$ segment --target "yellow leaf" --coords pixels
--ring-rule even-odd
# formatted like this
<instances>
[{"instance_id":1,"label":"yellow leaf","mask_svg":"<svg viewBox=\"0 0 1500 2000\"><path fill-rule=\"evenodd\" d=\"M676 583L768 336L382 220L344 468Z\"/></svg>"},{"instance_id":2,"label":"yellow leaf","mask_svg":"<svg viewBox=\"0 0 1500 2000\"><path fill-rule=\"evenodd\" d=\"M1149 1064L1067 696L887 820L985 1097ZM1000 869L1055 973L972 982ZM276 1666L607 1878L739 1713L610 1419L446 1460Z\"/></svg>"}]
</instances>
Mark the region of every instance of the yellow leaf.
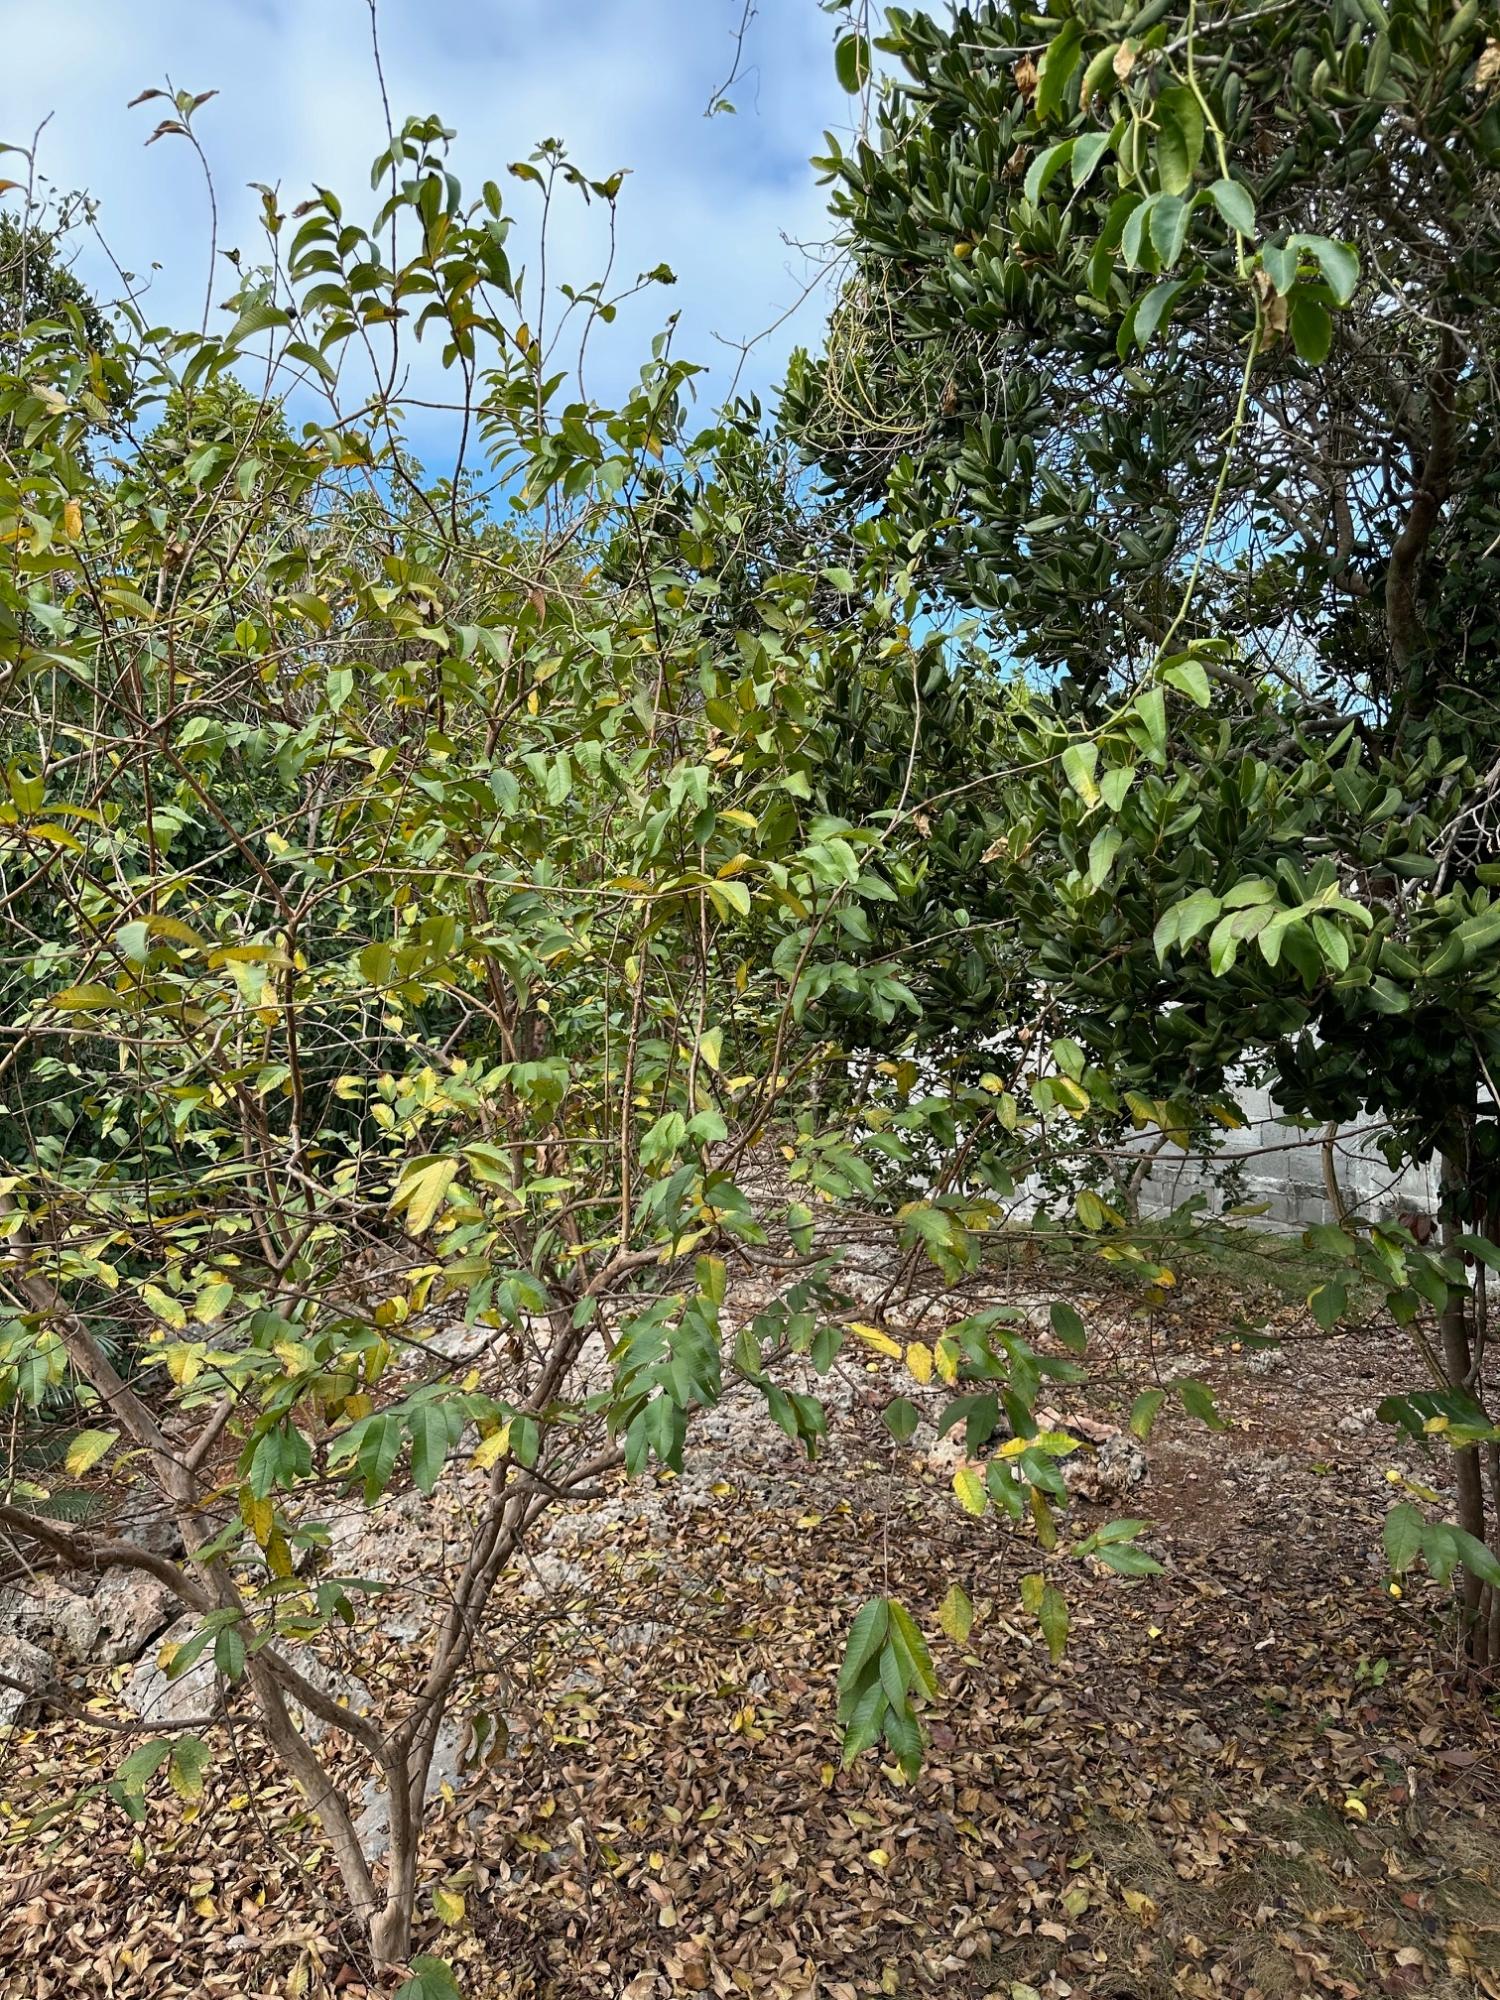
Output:
<instances>
[{"instance_id":1,"label":"yellow leaf","mask_svg":"<svg viewBox=\"0 0 1500 2000\"><path fill-rule=\"evenodd\" d=\"M1123 1899L1128 1910L1144 1924L1152 1924L1157 1914L1157 1907L1153 1899L1142 1891L1127 1888L1122 1891Z\"/></svg>"},{"instance_id":2,"label":"yellow leaf","mask_svg":"<svg viewBox=\"0 0 1500 2000\"><path fill-rule=\"evenodd\" d=\"M892 1359L901 1360L903 1348L890 1335L875 1327L860 1322L851 1322L851 1330L879 1353Z\"/></svg>"},{"instance_id":3,"label":"yellow leaf","mask_svg":"<svg viewBox=\"0 0 1500 2000\"><path fill-rule=\"evenodd\" d=\"M953 1478L953 1488L966 1512L977 1518L985 1514L987 1506L987 1501L984 1484L971 1466L965 1464L958 1467Z\"/></svg>"},{"instance_id":4,"label":"yellow leaf","mask_svg":"<svg viewBox=\"0 0 1500 2000\"><path fill-rule=\"evenodd\" d=\"M186 1312L181 1302L169 1296L156 1285L148 1283L140 1286L140 1296L157 1319L178 1330L185 1330L187 1323Z\"/></svg>"},{"instance_id":5,"label":"yellow leaf","mask_svg":"<svg viewBox=\"0 0 1500 2000\"><path fill-rule=\"evenodd\" d=\"M994 1456L1010 1459L1018 1457L1030 1448L1038 1448L1054 1456L1065 1456L1079 1447L1081 1441L1062 1431L1042 1431L1034 1439L1012 1438L999 1448Z\"/></svg>"},{"instance_id":6,"label":"yellow leaf","mask_svg":"<svg viewBox=\"0 0 1500 2000\"><path fill-rule=\"evenodd\" d=\"M402 1176L391 1202L392 1209L404 1209L407 1228L412 1235L419 1236L429 1228L440 1210L456 1175L457 1159L430 1159L408 1169Z\"/></svg>"},{"instance_id":7,"label":"yellow leaf","mask_svg":"<svg viewBox=\"0 0 1500 2000\"><path fill-rule=\"evenodd\" d=\"M890 1859L889 1852L880 1847L869 1852L868 1859L877 1867L883 1869L889 1865Z\"/></svg>"},{"instance_id":8,"label":"yellow leaf","mask_svg":"<svg viewBox=\"0 0 1500 2000\"><path fill-rule=\"evenodd\" d=\"M63 523L64 531L68 538L75 540L82 536L83 528L82 510L77 500L70 499L65 504L63 512Z\"/></svg>"},{"instance_id":9,"label":"yellow leaf","mask_svg":"<svg viewBox=\"0 0 1500 2000\"><path fill-rule=\"evenodd\" d=\"M234 1298L234 1287L225 1281L216 1281L205 1286L198 1294L194 1303L193 1318L201 1324L208 1324L217 1320Z\"/></svg>"},{"instance_id":10,"label":"yellow leaf","mask_svg":"<svg viewBox=\"0 0 1500 2000\"><path fill-rule=\"evenodd\" d=\"M924 1343L914 1342L907 1345L905 1352L906 1366L915 1380L924 1385L931 1381L934 1367L932 1350Z\"/></svg>"},{"instance_id":11,"label":"yellow leaf","mask_svg":"<svg viewBox=\"0 0 1500 2000\"><path fill-rule=\"evenodd\" d=\"M945 1337L936 1343L934 1349L934 1359L938 1374L945 1383L952 1385L957 1381L960 1355L956 1344Z\"/></svg>"},{"instance_id":12,"label":"yellow leaf","mask_svg":"<svg viewBox=\"0 0 1500 2000\"><path fill-rule=\"evenodd\" d=\"M509 1451L510 1426L507 1422L482 1440L475 1452L471 1462L474 1468L482 1470L490 1468Z\"/></svg>"},{"instance_id":13,"label":"yellow leaf","mask_svg":"<svg viewBox=\"0 0 1500 2000\"><path fill-rule=\"evenodd\" d=\"M263 1548L267 1546L274 1530L274 1509L270 1496L254 1496L247 1487L241 1491L241 1514L246 1526L258 1544Z\"/></svg>"},{"instance_id":14,"label":"yellow leaf","mask_svg":"<svg viewBox=\"0 0 1500 2000\"><path fill-rule=\"evenodd\" d=\"M118 1432L113 1430L84 1430L75 1437L68 1450L65 1461L65 1469L72 1476L80 1476L87 1472L105 1456L118 1438Z\"/></svg>"},{"instance_id":15,"label":"yellow leaf","mask_svg":"<svg viewBox=\"0 0 1500 2000\"><path fill-rule=\"evenodd\" d=\"M961 1644L967 1640L973 1625L973 1606L965 1591L955 1583L949 1590L939 1610L939 1624L944 1633L956 1643Z\"/></svg>"},{"instance_id":16,"label":"yellow leaf","mask_svg":"<svg viewBox=\"0 0 1500 2000\"><path fill-rule=\"evenodd\" d=\"M164 1357L172 1380L180 1387L190 1386L201 1372L203 1367L204 1349L197 1344L173 1343L164 1350Z\"/></svg>"},{"instance_id":17,"label":"yellow leaf","mask_svg":"<svg viewBox=\"0 0 1500 2000\"><path fill-rule=\"evenodd\" d=\"M466 1905L464 1896L460 1893L436 1886L431 1893L431 1903L435 1914L443 1924L451 1927L460 1924L465 1918Z\"/></svg>"}]
</instances>

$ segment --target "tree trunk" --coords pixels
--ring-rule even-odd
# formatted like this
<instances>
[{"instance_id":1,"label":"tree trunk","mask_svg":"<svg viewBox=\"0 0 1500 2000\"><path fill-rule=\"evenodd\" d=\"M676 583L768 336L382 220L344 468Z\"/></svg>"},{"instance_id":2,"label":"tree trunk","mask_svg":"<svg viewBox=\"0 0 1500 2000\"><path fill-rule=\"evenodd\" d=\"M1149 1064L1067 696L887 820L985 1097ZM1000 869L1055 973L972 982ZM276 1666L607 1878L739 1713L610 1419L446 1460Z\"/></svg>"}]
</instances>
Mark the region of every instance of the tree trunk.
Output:
<instances>
[{"instance_id":1,"label":"tree trunk","mask_svg":"<svg viewBox=\"0 0 1500 2000\"><path fill-rule=\"evenodd\" d=\"M1471 1294L1462 1287L1451 1289L1439 1320L1443 1368L1450 1387L1472 1393L1473 1350L1470 1329ZM1478 1446L1471 1445L1455 1451L1454 1460L1458 1526L1481 1543L1488 1543L1483 1467ZM1465 1568L1461 1572L1461 1597L1469 1654L1476 1667L1489 1663L1488 1606L1483 1604L1485 1589L1481 1579ZM1452 1154L1443 1155L1442 1176L1445 1191L1466 1185L1467 1171L1463 1162ZM1451 1256L1462 1261L1455 1239L1463 1233L1460 1223L1449 1213L1443 1219L1443 1243Z\"/></svg>"},{"instance_id":2,"label":"tree trunk","mask_svg":"<svg viewBox=\"0 0 1500 2000\"><path fill-rule=\"evenodd\" d=\"M1326 1125L1320 1146L1320 1161L1326 1196L1336 1225L1342 1227L1348 1219L1349 1212L1338 1177L1336 1151L1339 1129L1338 1121L1334 1120Z\"/></svg>"}]
</instances>

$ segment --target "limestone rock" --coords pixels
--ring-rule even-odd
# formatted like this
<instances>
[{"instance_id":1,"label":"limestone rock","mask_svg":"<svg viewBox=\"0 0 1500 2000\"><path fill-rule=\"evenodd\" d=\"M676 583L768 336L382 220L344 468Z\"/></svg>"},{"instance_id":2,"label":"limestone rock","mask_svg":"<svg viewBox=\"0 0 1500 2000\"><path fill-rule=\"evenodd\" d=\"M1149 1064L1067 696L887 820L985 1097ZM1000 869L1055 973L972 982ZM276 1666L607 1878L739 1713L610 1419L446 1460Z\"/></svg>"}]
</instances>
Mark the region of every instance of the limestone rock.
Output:
<instances>
[{"instance_id":1,"label":"limestone rock","mask_svg":"<svg viewBox=\"0 0 1500 2000\"><path fill-rule=\"evenodd\" d=\"M150 1574L118 1568L105 1574L91 1602L98 1629L94 1657L111 1665L137 1661L149 1643L179 1615L180 1603L169 1587Z\"/></svg>"},{"instance_id":2,"label":"limestone rock","mask_svg":"<svg viewBox=\"0 0 1500 2000\"><path fill-rule=\"evenodd\" d=\"M0 1630L68 1663L91 1659L99 1634L99 1624L90 1599L47 1575L30 1582L0 1591Z\"/></svg>"},{"instance_id":3,"label":"limestone rock","mask_svg":"<svg viewBox=\"0 0 1500 2000\"><path fill-rule=\"evenodd\" d=\"M18 1720L30 1696L40 1692L53 1679L52 1661L44 1650L12 1633L0 1633L0 1728L7 1728Z\"/></svg>"},{"instance_id":4,"label":"limestone rock","mask_svg":"<svg viewBox=\"0 0 1500 2000\"><path fill-rule=\"evenodd\" d=\"M167 1726L210 1715L218 1704L218 1679L211 1645L178 1677L170 1680L158 1661L158 1653L168 1645L182 1645L195 1634L202 1620L192 1612L178 1619L162 1635L162 1645L140 1660L121 1688L120 1697L126 1706L148 1723Z\"/></svg>"}]
</instances>

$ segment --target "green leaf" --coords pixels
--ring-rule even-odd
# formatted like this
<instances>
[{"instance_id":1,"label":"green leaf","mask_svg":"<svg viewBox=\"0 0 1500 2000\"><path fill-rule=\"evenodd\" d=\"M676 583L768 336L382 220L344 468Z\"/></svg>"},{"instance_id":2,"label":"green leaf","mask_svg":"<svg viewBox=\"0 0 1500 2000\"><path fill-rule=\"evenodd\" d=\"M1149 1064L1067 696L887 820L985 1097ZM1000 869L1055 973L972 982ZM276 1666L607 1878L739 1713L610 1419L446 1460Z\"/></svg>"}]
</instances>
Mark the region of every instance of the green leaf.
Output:
<instances>
[{"instance_id":1,"label":"green leaf","mask_svg":"<svg viewBox=\"0 0 1500 2000\"><path fill-rule=\"evenodd\" d=\"M1162 680L1187 696L1198 708L1207 709L1212 703L1210 679L1201 662L1194 659L1183 659L1162 668Z\"/></svg>"},{"instance_id":2,"label":"green leaf","mask_svg":"<svg viewBox=\"0 0 1500 2000\"><path fill-rule=\"evenodd\" d=\"M1346 1310L1348 1297L1347 1284L1342 1280L1334 1280L1318 1285L1308 1296L1308 1304L1318 1325L1325 1331L1331 1331Z\"/></svg>"},{"instance_id":3,"label":"green leaf","mask_svg":"<svg viewBox=\"0 0 1500 2000\"><path fill-rule=\"evenodd\" d=\"M1352 243L1332 240L1321 236L1301 236L1293 240L1299 245L1309 251L1319 265L1323 277L1338 304L1343 307L1351 300L1358 283L1360 271L1358 252Z\"/></svg>"},{"instance_id":4,"label":"green leaf","mask_svg":"<svg viewBox=\"0 0 1500 2000\"><path fill-rule=\"evenodd\" d=\"M1387 1514L1383 1529L1383 1542L1389 1566L1393 1574L1399 1576L1407 1571L1421 1549L1426 1523L1417 1509L1408 1503L1400 1503Z\"/></svg>"},{"instance_id":5,"label":"green leaf","mask_svg":"<svg viewBox=\"0 0 1500 2000\"><path fill-rule=\"evenodd\" d=\"M237 1629L230 1627L218 1633L215 1638L214 1659L216 1669L232 1683L237 1683L243 1676L246 1658L246 1648L242 1637Z\"/></svg>"},{"instance_id":6,"label":"green leaf","mask_svg":"<svg viewBox=\"0 0 1500 2000\"><path fill-rule=\"evenodd\" d=\"M385 1491L400 1453L403 1439L403 1429L400 1419L393 1413L377 1413L370 1418L360 1440L357 1457L357 1463L367 1502L372 1501Z\"/></svg>"},{"instance_id":7,"label":"green leaf","mask_svg":"<svg viewBox=\"0 0 1500 2000\"><path fill-rule=\"evenodd\" d=\"M1457 1548L1460 1560L1467 1571L1483 1583L1500 1587L1500 1561L1488 1547L1466 1531L1452 1524L1448 1524L1448 1532Z\"/></svg>"},{"instance_id":8,"label":"green leaf","mask_svg":"<svg viewBox=\"0 0 1500 2000\"><path fill-rule=\"evenodd\" d=\"M1333 322L1326 308L1299 286L1293 294L1290 316L1290 324L1294 345L1299 358L1310 364L1320 364L1327 359L1332 344Z\"/></svg>"},{"instance_id":9,"label":"green leaf","mask_svg":"<svg viewBox=\"0 0 1500 2000\"><path fill-rule=\"evenodd\" d=\"M1099 801L1100 795L1094 776L1098 758L1098 745L1091 741L1069 744L1061 754L1062 770L1069 783L1090 808Z\"/></svg>"},{"instance_id":10,"label":"green leaf","mask_svg":"<svg viewBox=\"0 0 1500 2000\"><path fill-rule=\"evenodd\" d=\"M461 2000L461 1996L447 1961L428 1955L421 1955L410 1960L412 1976L397 1989L394 2000Z\"/></svg>"},{"instance_id":11,"label":"green leaf","mask_svg":"<svg viewBox=\"0 0 1500 2000\"><path fill-rule=\"evenodd\" d=\"M1165 194L1155 199L1151 209L1149 227L1151 244L1157 254L1161 269L1170 269L1181 255L1191 221L1192 207L1175 194Z\"/></svg>"},{"instance_id":12,"label":"green leaf","mask_svg":"<svg viewBox=\"0 0 1500 2000\"><path fill-rule=\"evenodd\" d=\"M1167 736L1165 697L1160 687L1150 686L1136 696L1133 706L1144 726L1153 749L1159 752L1165 752Z\"/></svg>"},{"instance_id":13,"label":"green leaf","mask_svg":"<svg viewBox=\"0 0 1500 2000\"><path fill-rule=\"evenodd\" d=\"M1034 101L1034 110L1038 123L1044 123L1061 106L1069 84L1078 67L1082 51L1083 31L1078 19L1069 18L1051 42L1042 58Z\"/></svg>"},{"instance_id":14,"label":"green leaf","mask_svg":"<svg viewBox=\"0 0 1500 2000\"><path fill-rule=\"evenodd\" d=\"M434 1402L420 1403L408 1413L407 1422L411 1443L412 1478L422 1493L431 1494L438 1482L452 1440L447 1413Z\"/></svg>"},{"instance_id":15,"label":"green leaf","mask_svg":"<svg viewBox=\"0 0 1500 2000\"><path fill-rule=\"evenodd\" d=\"M1069 1628L1069 1618L1066 1603L1060 1592L1040 1575L1034 1574L1021 1579L1021 1596L1023 1607L1038 1620L1052 1660L1055 1664L1064 1654Z\"/></svg>"},{"instance_id":16,"label":"green leaf","mask_svg":"<svg viewBox=\"0 0 1500 2000\"><path fill-rule=\"evenodd\" d=\"M1157 1388L1140 1393L1132 1405L1128 1421L1131 1432L1143 1443L1147 1440L1157 1415L1165 1399L1165 1391Z\"/></svg>"},{"instance_id":17,"label":"green leaf","mask_svg":"<svg viewBox=\"0 0 1500 2000\"><path fill-rule=\"evenodd\" d=\"M211 1763L213 1754L208 1744L195 1736L185 1735L174 1740L167 1768L168 1779L173 1789L181 1798L191 1801L202 1797L204 1788L204 1774Z\"/></svg>"},{"instance_id":18,"label":"green leaf","mask_svg":"<svg viewBox=\"0 0 1500 2000\"><path fill-rule=\"evenodd\" d=\"M115 1775L117 1781L128 1791L140 1791L169 1755L172 1748L171 1739L155 1739L140 1745L125 1758L117 1768Z\"/></svg>"},{"instance_id":19,"label":"green leaf","mask_svg":"<svg viewBox=\"0 0 1500 2000\"><path fill-rule=\"evenodd\" d=\"M1190 1378L1177 1382L1176 1387L1179 1398L1186 1413L1202 1422L1214 1431L1227 1431L1230 1427L1218 1412L1212 1391L1202 1382Z\"/></svg>"},{"instance_id":20,"label":"green leaf","mask_svg":"<svg viewBox=\"0 0 1500 2000\"><path fill-rule=\"evenodd\" d=\"M904 1646L914 1673L916 1684L928 1700L936 1700L938 1692L938 1683L930 1653L922 1633L903 1605L892 1600L889 1605L889 1616L893 1634Z\"/></svg>"},{"instance_id":21,"label":"green leaf","mask_svg":"<svg viewBox=\"0 0 1500 2000\"><path fill-rule=\"evenodd\" d=\"M1087 1333L1081 1317L1072 1306L1064 1302L1055 1302L1050 1306L1049 1319L1052 1332L1071 1352L1083 1353L1087 1346Z\"/></svg>"},{"instance_id":22,"label":"green leaf","mask_svg":"<svg viewBox=\"0 0 1500 2000\"><path fill-rule=\"evenodd\" d=\"M1246 236L1254 235L1256 226L1256 215L1253 199L1248 189L1241 183L1227 179L1220 179L1213 182L1207 191L1219 213L1228 226Z\"/></svg>"},{"instance_id":23,"label":"green leaf","mask_svg":"<svg viewBox=\"0 0 1500 2000\"><path fill-rule=\"evenodd\" d=\"M896 1397L886 1407L883 1413L883 1420L891 1435L899 1442L907 1442L918 1428L919 1412L910 1401L902 1397Z\"/></svg>"},{"instance_id":24,"label":"green leaf","mask_svg":"<svg viewBox=\"0 0 1500 2000\"><path fill-rule=\"evenodd\" d=\"M1133 309L1130 327L1133 343L1144 351L1168 317L1178 297L1191 288L1193 278L1163 279L1142 296Z\"/></svg>"},{"instance_id":25,"label":"green leaf","mask_svg":"<svg viewBox=\"0 0 1500 2000\"><path fill-rule=\"evenodd\" d=\"M1156 101L1155 116L1158 127L1156 151L1159 184L1167 193L1180 196L1190 187L1203 151L1205 130L1202 112L1195 92L1187 85L1171 85L1161 91Z\"/></svg>"},{"instance_id":26,"label":"green leaf","mask_svg":"<svg viewBox=\"0 0 1500 2000\"><path fill-rule=\"evenodd\" d=\"M869 42L863 34L850 32L840 39L835 48L835 67L839 84L851 95L860 94L869 78L871 65Z\"/></svg>"},{"instance_id":27,"label":"green leaf","mask_svg":"<svg viewBox=\"0 0 1500 2000\"><path fill-rule=\"evenodd\" d=\"M1148 1553L1128 1543L1099 1545L1093 1552L1102 1563L1117 1573L1129 1576L1162 1574L1162 1565Z\"/></svg>"},{"instance_id":28,"label":"green leaf","mask_svg":"<svg viewBox=\"0 0 1500 2000\"><path fill-rule=\"evenodd\" d=\"M1091 887L1097 889L1102 886L1123 843L1123 836L1117 827L1111 824L1102 828L1092 841L1089 848L1087 877Z\"/></svg>"},{"instance_id":29,"label":"green leaf","mask_svg":"<svg viewBox=\"0 0 1500 2000\"><path fill-rule=\"evenodd\" d=\"M841 1696L848 1694L858 1683L864 1668L876 1655L884 1644L889 1627L889 1608L885 1598L877 1596L867 1600L852 1622L838 1681L838 1690Z\"/></svg>"},{"instance_id":30,"label":"green leaf","mask_svg":"<svg viewBox=\"0 0 1500 2000\"><path fill-rule=\"evenodd\" d=\"M1083 187L1091 177L1100 160L1114 143L1123 127L1123 123L1112 130L1087 133L1079 136L1073 144L1072 161L1072 179L1075 189Z\"/></svg>"},{"instance_id":31,"label":"green leaf","mask_svg":"<svg viewBox=\"0 0 1500 2000\"><path fill-rule=\"evenodd\" d=\"M1297 239L1294 237L1284 242L1263 244L1260 254L1260 263L1279 294L1284 296L1296 281L1300 261L1297 246Z\"/></svg>"},{"instance_id":32,"label":"green leaf","mask_svg":"<svg viewBox=\"0 0 1500 2000\"><path fill-rule=\"evenodd\" d=\"M1069 139L1047 147L1033 160L1027 172L1024 184L1025 198L1034 205L1038 203L1049 184L1066 165L1073 154L1078 141Z\"/></svg>"}]
</instances>

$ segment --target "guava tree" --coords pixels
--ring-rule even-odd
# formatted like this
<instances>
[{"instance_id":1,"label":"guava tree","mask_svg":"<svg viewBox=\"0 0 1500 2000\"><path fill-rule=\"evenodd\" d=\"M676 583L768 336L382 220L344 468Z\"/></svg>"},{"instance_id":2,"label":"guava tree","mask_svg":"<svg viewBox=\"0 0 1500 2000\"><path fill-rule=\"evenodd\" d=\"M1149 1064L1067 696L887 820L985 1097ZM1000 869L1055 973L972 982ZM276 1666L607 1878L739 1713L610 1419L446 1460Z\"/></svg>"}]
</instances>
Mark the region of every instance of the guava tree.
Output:
<instances>
[{"instance_id":1,"label":"guava tree","mask_svg":"<svg viewBox=\"0 0 1500 2000\"><path fill-rule=\"evenodd\" d=\"M793 363L783 415L830 485L865 509L868 551L908 548L932 606L967 606L981 619L985 728L970 733L967 781L949 801L985 857L966 902L980 938L993 926L1087 1053L1158 1127L1164 1098L1218 1092L1248 1059L1268 1064L1282 1105L1318 1121L1367 1116L1385 1124L1393 1163L1442 1159L1447 1248L1425 1253L1398 1227L1339 1239L1383 1278L1431 1378L1387 1413L1457 1444L1458 1529L1401 1503L1388 1538L1396 1571L1421 1551L1445 1575L1461 1560L1470 1646L1480 1663L1500 1654L1500 1457L1487 1407L1484 1282L1470 1289L1461 1252L1493 1266L1500 1213L1500 714L1496 656L1500 531L1500 422L1492 360L1500 333L1500 37L1494 8L1432 0L1344 0L1308 8L1061 0L1043 15L991 4L937 19L893 9L878 43L895 68L866 136L824 160L850 263L824 353Z\"/></svg>"},{"instance_id":2,"label":"guava tree","mask_svg":"<svg viewBox=\"0 0 1500 2000\"><path fill-rule=\"evenodd\" d=\"M8 952L0 1397L12 1410L66 1413L69 1475L155 1496L181 1545L52 1518L37 1483L7 1478L0 1530L68 1570L137 1569L166 1587L190 1621L165 1652L169 1677L211 1665L200 1714L140 1732L110 1791L135 1816L160 1782L196 1796L228 1712L300 1785L380 1967L411 1960L424 1798L452 1705L482 1706L492 1594L538 1521L617 1471L680 1466L692 1415L739 1382L811 1453L826 1427L806 1372L831 1367L852 1323L820 1230L828 1206L875 1192L867 1155L953 1121L955 1104L932 1095L879 1122L818 1117L808 1092L839 1000L887 1017L915 1003L895 972L861 954L870 907L890 899L892 820L860 826L817 803L836 732L826 694L878 657L913 672L909 577L861 597L847 572L768 563L723 612L719 580L742 525L711 468L724 436L687 425L690 370L663 335L629 395L607 408L589 395L586 352L616 308L597 284L541 292L519 266L499 185L466 201L433 118L391 136L366 221L322 190L290 216L266 193L264 261L245 264L222 331L159 330L127 305L106 347L72 314L30 328L24 364L0 376L0 647L5 798L0 815ZM1018 1519L1051 1548L1067 1438L1031 1415L1042 1385L1078 1364L993 1310L906 1348L870 1325L855 1336L925 1378L971 1379L949 1419L989 1435L1002 1402L1017 1442L988 1472L961 1468L961 1503ZM365 1703L325 1669L374 1657L378 1609L328 1521L409 1488L428 1497L460 1459L480 1485L400 1655L406 1679ZM878 1597L856 1615L839 1703L849 1757L882 1740L914 1771L933 1662L908 1613ZM961 1280L993 1211L967 1181L896 1216L901 1243ZM549 209L566 194L612 209L620 180L588 181L551 145L509 171ZM411 399L448 420L449 466L424 474L405 435ZM692 502L677 530L647 535L642 516L666 465ZM389 1800L389 1856L379 1864L359 1832L360 1791L372 1778ZM1079 1543L1120 1571L1152 1567L1125 1522ZM1026 1591L1053 1641L1063 1632L1060 1595L1039 1573ZM725 1297L744 1272L772 1302L730 1320ZM411 1995L448 1991L438 1958L418 1954ZM769 1196L754 1156L774 1131L784 1186ZM189 129L199 102L183 92L167 125ZM907 1437L917 1414L898 1397L888 1422Z\"/></svg>"}]
</instances>

